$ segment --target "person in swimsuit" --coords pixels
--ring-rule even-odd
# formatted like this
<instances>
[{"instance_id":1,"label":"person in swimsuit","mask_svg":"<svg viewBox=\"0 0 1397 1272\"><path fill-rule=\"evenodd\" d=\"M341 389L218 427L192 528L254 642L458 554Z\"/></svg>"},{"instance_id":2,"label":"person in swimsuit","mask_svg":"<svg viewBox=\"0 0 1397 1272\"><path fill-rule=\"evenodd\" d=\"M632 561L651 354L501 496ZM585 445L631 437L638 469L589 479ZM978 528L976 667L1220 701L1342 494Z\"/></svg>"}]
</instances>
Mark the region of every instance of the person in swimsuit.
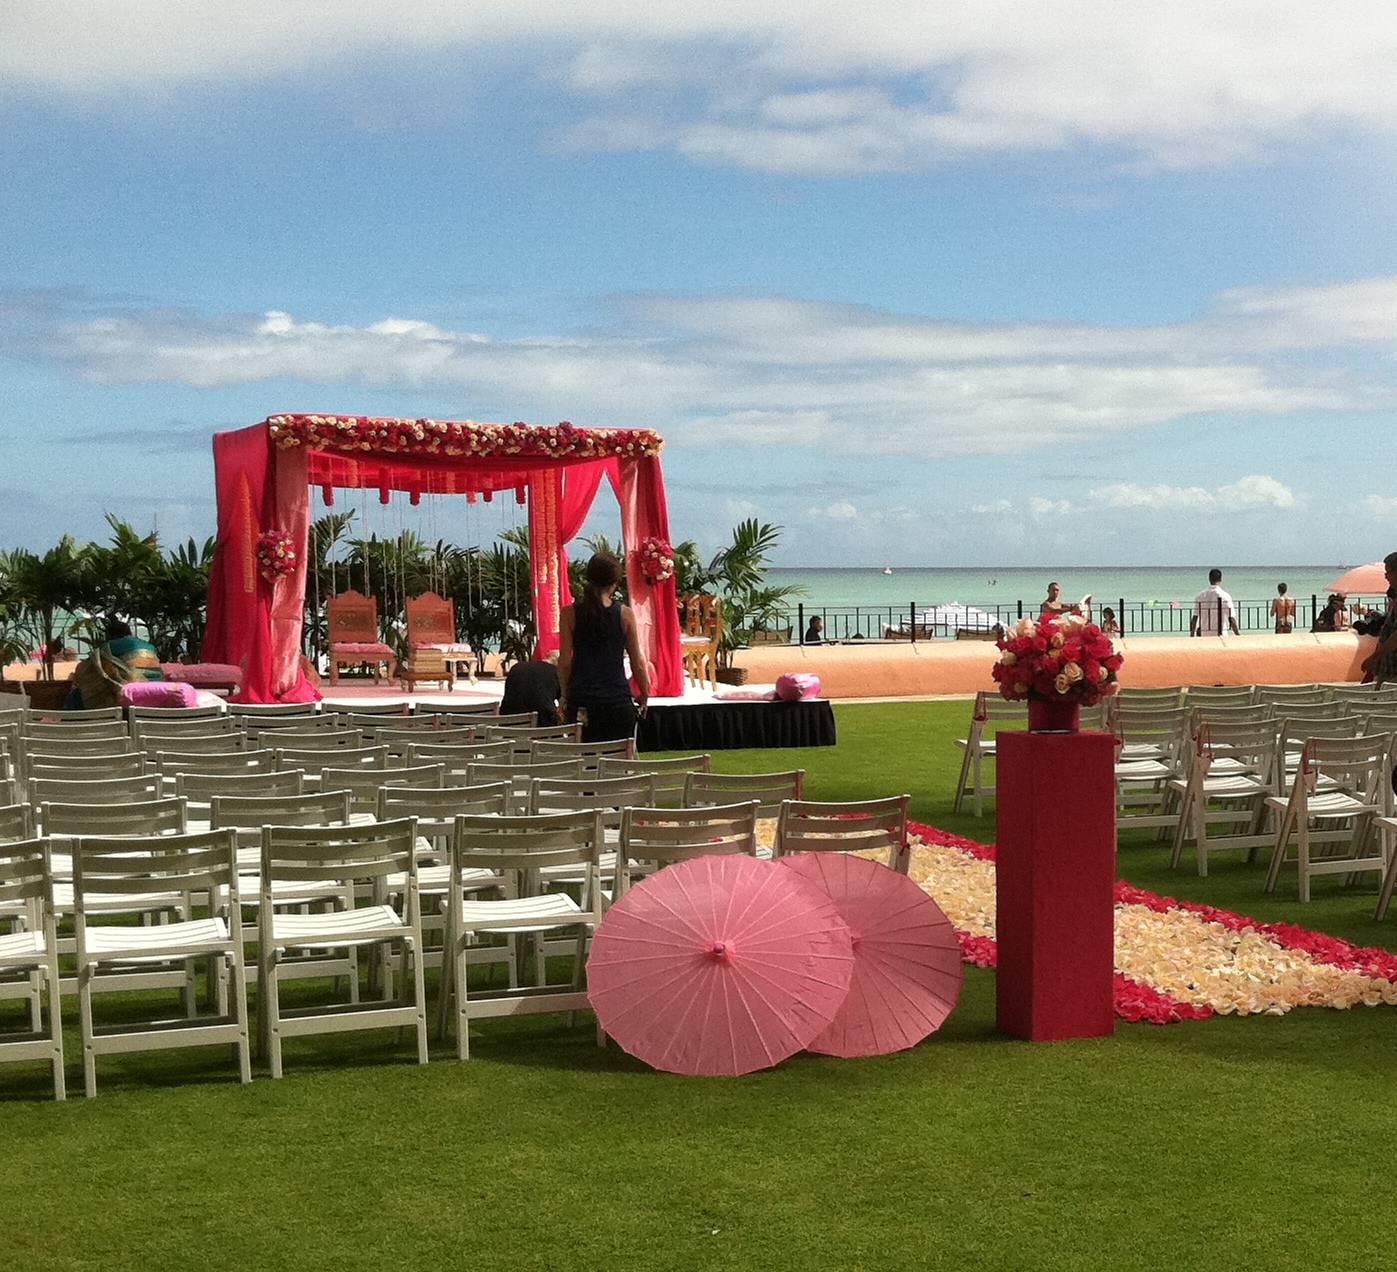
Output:
<instances>
[{"instance_id":1,"label":"person in swimsuit","mask_svg":"<svg viewBox=\"0 0 1397 1272\"><path fill-rule=\"evenodd\" d=\"M1275 622L1274 631L1278 634L1287 634L1293 632L1296 603L1293 597L1287 596L1287 584L1282 582L1277 585L1277 597L1272 601L1270 610Z\"/></svg>"},{"instance_id":2,"label":"person in swimsuit","mask_svg":"<svg viewBox=\"0 0 1397 1272\"><path fill-rule=\"evenodd\" d=\"M646 715L649 689L646 663L640 651L635 618L631 607L613 603L621 575L621 563L611 553L597 553L587 562L584 596L560 614L560 652L558 672L562 693L560 701L567 723L583 722L582 740L589 742L614 740L633 736L637 717ZM628 656L637 693L634 698L625 671L624 657Z\"/></svg>"}]
</instances>

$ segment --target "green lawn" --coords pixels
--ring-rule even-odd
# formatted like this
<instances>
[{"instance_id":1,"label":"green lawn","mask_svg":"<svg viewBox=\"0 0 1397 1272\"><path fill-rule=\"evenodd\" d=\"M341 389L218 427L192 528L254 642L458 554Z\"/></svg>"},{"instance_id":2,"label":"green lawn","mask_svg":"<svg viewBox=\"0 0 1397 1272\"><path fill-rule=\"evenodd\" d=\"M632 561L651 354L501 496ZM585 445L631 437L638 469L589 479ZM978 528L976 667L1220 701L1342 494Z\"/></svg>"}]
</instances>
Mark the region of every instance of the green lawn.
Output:
<instances>
[{"instance_id":1,"label":"green lawn","mask_svg":"<svg viewBox=\"0 0 1397 1272\"><path fill-rule=\"evenodd\" d=\"M0 1067L0 1253L13 1268L892 1269L919 1268L1381 1268L1395 1262L1381 1216L1397 1126L1397 1014L1388 1009L1298 1010L1283 1018L1217 1019L1162 1027L1121 1024L1114 1039L1031 1045L995 1033L993 974L969 968L962 1001L941 1032L911 1052L859 1062L800 1056L769 1072L729 1081L655 1075L616 1050L597 1050L589 1020L545 1016L481 1026L465 1065L435 1047L431 1066L418 1068L394 1038L362 1035L287 1045L287 1079L239 1087L221 1050L159 1054L104 1061L98 1100L48 1103L42 1067ZM948 813L968 703L841 707L839 747L825 750L729 753L714 758L726 770L805 766L812 797L853 798L911 790L914 817L990 840L994 823ZM1372 924L1373 888L1349 892L1324 879L1312 904L1261 900L1259 869L1221 862L1210 880L1167 869L1166 850L1146 841L1122 844L1120 874L1142 885L1390 947L1397 928Z\"/></svg>"}]
</instances>

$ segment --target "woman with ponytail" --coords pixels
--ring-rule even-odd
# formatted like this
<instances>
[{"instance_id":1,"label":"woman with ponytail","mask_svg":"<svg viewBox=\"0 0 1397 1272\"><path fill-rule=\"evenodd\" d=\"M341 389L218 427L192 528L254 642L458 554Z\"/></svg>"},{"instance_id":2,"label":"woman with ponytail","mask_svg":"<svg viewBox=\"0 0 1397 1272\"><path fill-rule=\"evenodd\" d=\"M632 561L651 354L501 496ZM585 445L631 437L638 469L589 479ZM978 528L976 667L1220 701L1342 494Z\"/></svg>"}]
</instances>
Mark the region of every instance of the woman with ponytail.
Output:
<instances>
[{"instance_id":1,"label":"woman with ponytail","mask_svg":"<svg viewBox=\"0 0 1397 1272\"><path fill-rule=\"evenodd\" d=\"M619 560L609 552L593 554L586 567L586 585L583 596L560 614L560 655L558 669L562 690L561 703L568 723L583 721L582 739L587 742L606 741L633 736L638 712L643 718L648 704L648 680L645 661L640 651L635 618L630 607L613 603L622 572ZM633 700L622 657L628 655L639 697Z\"/></svg>"}]
</instances>

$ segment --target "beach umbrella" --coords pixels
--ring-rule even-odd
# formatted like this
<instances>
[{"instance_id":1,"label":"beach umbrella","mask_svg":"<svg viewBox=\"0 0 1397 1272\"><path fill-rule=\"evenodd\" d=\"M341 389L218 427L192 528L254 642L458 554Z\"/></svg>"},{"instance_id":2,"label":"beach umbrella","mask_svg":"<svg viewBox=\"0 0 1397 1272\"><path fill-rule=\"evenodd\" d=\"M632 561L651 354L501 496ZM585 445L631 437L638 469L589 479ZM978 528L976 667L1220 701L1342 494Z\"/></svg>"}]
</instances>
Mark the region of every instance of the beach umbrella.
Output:
<instances>
[{"instance_id":1,"label":"beach umbrella","mask_svg":"<svg viewBox=\"0 0 1397 1272\"><path fill-rule=\"evenodd\" d=\"M845 1057L882 1054L911 1047L941 1026L958 1000L963 980L962 955L953 925L933 899L908 877L874 860L839 852L802 853L781 858L780 863L826 891L852 932L855 967L848 995L830 1025L807 1045L808 1050Z\"/></svg>"},{"instance_id":2,"label":"beach umbrella","mask_svg":"<svg viewBox=\"0 0 1397 1272\"><path fill-rule=\"evenodd\" d=\"M659 1070L695 1075L738 1075L771 1066L801 1050L830 1024L848 991L854 963L850 933L829 897L795 871L775 863L741 855L705 856L665 867L622 894L596 930L587 966L589 997L602 1028L627 1051Z\"/></svg>"},{"instance_id":3,"label":"beach umbrella","mask_svg":"<svg viewBox=\"0 0 1397 1272\"><path fill-rule=\"evenodd\" d=\"M1383 562L1379 561L1352 568L1325 586L1325 592L1363 595L1385 595L1388 587Z\"/></svg>"}]
</instances>

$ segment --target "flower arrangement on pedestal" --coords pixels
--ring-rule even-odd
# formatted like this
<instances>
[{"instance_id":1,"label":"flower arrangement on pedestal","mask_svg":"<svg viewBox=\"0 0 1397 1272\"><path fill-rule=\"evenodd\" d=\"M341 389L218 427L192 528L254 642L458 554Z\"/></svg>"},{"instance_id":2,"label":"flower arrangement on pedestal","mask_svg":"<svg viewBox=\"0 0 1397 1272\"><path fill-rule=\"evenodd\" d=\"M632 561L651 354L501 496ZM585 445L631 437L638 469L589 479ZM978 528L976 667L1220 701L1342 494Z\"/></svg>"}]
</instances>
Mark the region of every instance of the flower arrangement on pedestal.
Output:
<instances>
[{"instance_id":1,"label":"flower arrangement on pedestal","mask_svg":"<svg viewBox=\"0 0 1397 1272\"><path fill-rule=\"evenodd\" d=\"M647 581L653 586L673 578L675 574L675 565L674 550L668 542L655 537L648 537L641 542L640 549L641 571Z\"/></svg>"},{"instance_id":2,"label":"flower arrangement on pedestal","mask_svg":"<svg viewBox=\"0 0 1397 1272\"><path fill-rule=\"evenodd\" d=\"M1010 700L1064 700L1077 706L1094 704L1118 690L1117 673L1124 660L1099 627L1074 614L1049 615L1034 619L1022 618L997 643L1002 655L991 671L1003 697Z\"/></svg>"},{"instance_id":3,"label":"flower arrangement on pedestal","mask_svg":"<svg viewBox=\"0 0 1397 1272\"><path fill-rule=\"evenodd\" d=\"M278 529L272 529L265 532L258 538L255 551L260 575L270 583L274 584L281 579L289 577L296 569L297 555L288 532Z\"/></svg>"}]
</instances>

